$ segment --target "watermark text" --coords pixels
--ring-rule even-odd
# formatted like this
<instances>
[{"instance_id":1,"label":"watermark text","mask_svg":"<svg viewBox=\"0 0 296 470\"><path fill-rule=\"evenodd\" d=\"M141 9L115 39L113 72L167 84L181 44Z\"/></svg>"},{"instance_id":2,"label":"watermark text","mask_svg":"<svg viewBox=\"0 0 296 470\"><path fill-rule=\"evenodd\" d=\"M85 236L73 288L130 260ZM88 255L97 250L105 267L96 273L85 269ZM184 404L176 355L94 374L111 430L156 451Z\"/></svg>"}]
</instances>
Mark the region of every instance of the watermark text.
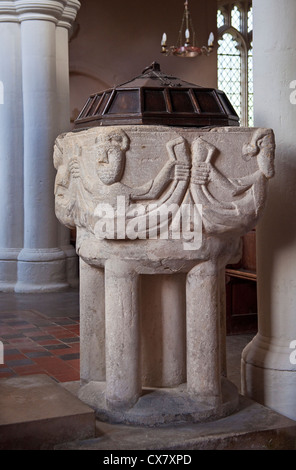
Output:
<instances>
[{"instance_id":1,"label":"watermark text","mask_svg":"<svg viewBox=\"0 0 296 470\"><path fill-rule=\"evenodd\" d=\"M126 239L133 240L139 239L162 240L182 240L184 250L195 250L200 248L202 243L202 204L189 204L183 203L179 206L178 204L174 203L167 204L163 203L159 205L155 203L143 204L127 204L125 196L117 196L116 208L107 203L101 203L97 205L94 214L98 219L95 225L94 232L97 239L122 240Z\"/></svg>"},{"instance_id":2,"label":"watermark text","mask_svg":"<svg viewBox=\"0 0 296 470\"><path fill-rule=\"evenodd\" d=\"M290 353L289 360L290 358L290 363L294 365L296 364L296 340L292 340L290 343L290 344L289 348L294 350Z\"/></svg>"},{"instance_id":3,"label":"watermark text","mask_svg":"<svg viewBox=\"0 0 296 470\"><path fill-rule=\"evenodd\" d=\"M4 346L2 341L0 341L0 364L4 364Z\"/></svg>"},{"instance_id":4,"label":"watermark text","mask_svg":"<svg viewBox=\"0 0 296 470\"><path fill-rule=\"evenodd\" d=\"M290 102L292 105L296 105L296 80L294 80L290 82L289 88L294 90L290 93Z\"/></svg>"},{"instance_id":5,"label":"watermark text","mask_svg":"<svg viewBox=\"0 0 296 470\"><path fill-rule=\"evenodd\" d=\"M0 81L0 104L4 104L4 85L2 81Z\"/></svg>"}]
</instances>

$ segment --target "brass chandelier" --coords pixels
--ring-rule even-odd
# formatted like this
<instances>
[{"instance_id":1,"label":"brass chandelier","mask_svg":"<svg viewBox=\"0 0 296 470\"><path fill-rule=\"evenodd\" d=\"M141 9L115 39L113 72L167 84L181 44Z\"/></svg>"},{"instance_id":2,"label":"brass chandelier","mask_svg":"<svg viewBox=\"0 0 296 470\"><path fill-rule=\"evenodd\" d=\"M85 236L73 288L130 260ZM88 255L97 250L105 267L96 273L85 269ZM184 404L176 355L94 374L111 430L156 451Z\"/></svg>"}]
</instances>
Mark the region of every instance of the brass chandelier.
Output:
<instances>
[{"instance_id":1,"label":"brass chandelier","mask_svg":"<svg viewBox=\"0 0 296 470\"><path fill-rule=\"evenodd\" d=\"M195 32L192 23L190 12L188 6L188 0L186 0L184 4L184 11L180 29L179 32L177 44L176 46L167 46L167 37L166 33L163 33L161 44L161 53L167 56L172 55L179 57L187 57L192 58L201 55L208 55L212 52L214 45L214 36L212 32L210 34L208 40L208 45L200 47L196 46L195 39Z\"/></svg>"}]
</instances>

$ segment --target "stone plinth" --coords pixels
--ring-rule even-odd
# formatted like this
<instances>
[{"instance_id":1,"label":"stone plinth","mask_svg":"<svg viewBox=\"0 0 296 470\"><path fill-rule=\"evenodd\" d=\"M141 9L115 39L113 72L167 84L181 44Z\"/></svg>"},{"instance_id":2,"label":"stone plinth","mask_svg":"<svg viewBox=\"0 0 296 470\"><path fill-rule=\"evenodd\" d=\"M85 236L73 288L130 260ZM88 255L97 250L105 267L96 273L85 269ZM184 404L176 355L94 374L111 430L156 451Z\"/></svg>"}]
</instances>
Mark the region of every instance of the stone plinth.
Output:
<instances>
[{"instance_id":1,"label":"stone plinth","mask_svg":"<svg viewBox=\"0 0 296 470\"><path fill-rule=\"evenodd\" d=\"M270 129L230 128L197 129L154 126L122 126L96 128L60 135L56 141L54 159L57 171L55 188L56 214L60 221L68 226L77 228L77 250L81 264L81 387L79 396L96 409L98 418L111 421L147 425L183 421L199 422L224 416L234 411L238 402L238 392L226 378L222 378L225 335L222 292L220 287L225 266L240 253L240 237L256 225L264 206L267 180L273 176L274 136ZM146 309L154 292L157 277L159 301L155 308ZM152 337L160 331L165 347L155 351ZM154 358L153 364L149 359L151 353Z\"/></svg>"},{"instance_id":2,"label":"stone plinth","mask_svg":"<svg viewBox=\"0 0 296 470\"><path fill-rule=\"evenodd\" d=\"M296 422L289 419L245 397L240 396L238 410L233 414L216 421L212 421L201 423L183 423L149 428L141 426L130 426L105 423L97 421L97 438L77 442L71 442L56 446L56 450L85 450L110 451L124 451L164 451L166 455L170 449L172 453L178 450L188 451L191 458L191 464L199 462L200 454L189 451L199 450L296 450Z\"/></svg>"},{"instance_id":3,"label":"stone plinth","mask_svg":"<svg viewBox=\"0 0 296 470\"><path fill-rule=\"evenodd\" d=\"M46 375L29 376L0 379L0 450L52 450L55 445L74 440L86 439L95 437L95 418L93 410L59 384Z\"/></svg>"}]
</instances>

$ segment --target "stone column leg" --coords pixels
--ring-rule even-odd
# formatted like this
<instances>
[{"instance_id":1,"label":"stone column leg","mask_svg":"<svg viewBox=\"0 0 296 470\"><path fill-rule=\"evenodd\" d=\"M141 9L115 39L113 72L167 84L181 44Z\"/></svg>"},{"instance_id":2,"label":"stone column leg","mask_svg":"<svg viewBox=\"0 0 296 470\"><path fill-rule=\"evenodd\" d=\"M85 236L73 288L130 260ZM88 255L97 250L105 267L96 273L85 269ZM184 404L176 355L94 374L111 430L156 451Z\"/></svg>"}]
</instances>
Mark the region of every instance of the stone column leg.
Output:
<instances>
[{"instance_id":1,"label":"stone column leg","mask_svg":"<svg viewBox=\"0 0 296 470\"><path fill-rule=\"evenodd\" d=\"M220 352L219 344L220 340L219 315L219 272L213 263L205 262L196 266L188 273L187 278L186 303L187 301L187 391L198 399L206 402L212 406L218 406L221 402Z\"/></svg>"},{"instance_id":2,"label":"stone column leg","mask_svg":"<svg viewBox=\"0 0 296 470\"><path fill-rule=\"evenodd\" d=\"M103 269L95 268L86 264L80 257L80 377L82 382L99 381L105 381L105 304L104 281L104 273Z\"/></svg>"},{"instance_id":3,"label":"stone column leg","mask_svg":"<svg viewBox=\"0 0 296 470\"><path fill-rule=\"evenodd\" d=\"M219 316L220 320L220 345L221 367L221 375L227 378L227 354L226 335L227 331L226 330L226 297L225 272L225 268L220 270L219 279L219 298L220 312Z\"/></svg>"},{"instance_id":4,"label":"stone column leg","mask_svg":"<svg viewBox=\"0 0 296 470\"><path fill-rule=\"evenodd\" d=\"M141 393L141 373L140 340L139 295L139 276L130 265L126 262L118 260L107 260L105 267L105 297L106 319L106 402L108 407L112 409L124 409L132 407L137 401Z\"/></svg>"},{"instance_id":5,"label":"stone column leg","mask_svg":"<svg viewBox=\"0 0 296 470\"><path fill-rule=\"evenodd\" d=\"M185 290L186 278L186 274L169 274L167 275L151 275L142 277L141 287L142 339L143 373L143 385L155 387L172 387L180 384L186 382L186 295Z\"/></svg>"}]
</instances>

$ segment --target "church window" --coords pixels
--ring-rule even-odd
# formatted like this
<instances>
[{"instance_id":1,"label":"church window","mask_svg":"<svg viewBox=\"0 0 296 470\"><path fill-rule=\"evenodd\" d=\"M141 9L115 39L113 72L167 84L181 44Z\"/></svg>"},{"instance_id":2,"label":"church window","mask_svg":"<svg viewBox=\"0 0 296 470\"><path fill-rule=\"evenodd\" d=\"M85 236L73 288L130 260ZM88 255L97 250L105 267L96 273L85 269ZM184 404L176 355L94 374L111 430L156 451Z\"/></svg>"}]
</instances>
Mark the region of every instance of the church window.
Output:
<instances>
[{"instance_id":1,"label":"church window","mask_svg":"<svg viewBox=\"0 0 296 470\"><path fill-rule=\"evenodd\" d=\"M224 0L218 0L217 22L218 32L218 88L224 91L230 100L240 118L240 124L243 126L253 126L253 43L252 34L253 30L252 13L252 2L249 0L244 0L236 2Z\"/></svg>"}]
</instances>

